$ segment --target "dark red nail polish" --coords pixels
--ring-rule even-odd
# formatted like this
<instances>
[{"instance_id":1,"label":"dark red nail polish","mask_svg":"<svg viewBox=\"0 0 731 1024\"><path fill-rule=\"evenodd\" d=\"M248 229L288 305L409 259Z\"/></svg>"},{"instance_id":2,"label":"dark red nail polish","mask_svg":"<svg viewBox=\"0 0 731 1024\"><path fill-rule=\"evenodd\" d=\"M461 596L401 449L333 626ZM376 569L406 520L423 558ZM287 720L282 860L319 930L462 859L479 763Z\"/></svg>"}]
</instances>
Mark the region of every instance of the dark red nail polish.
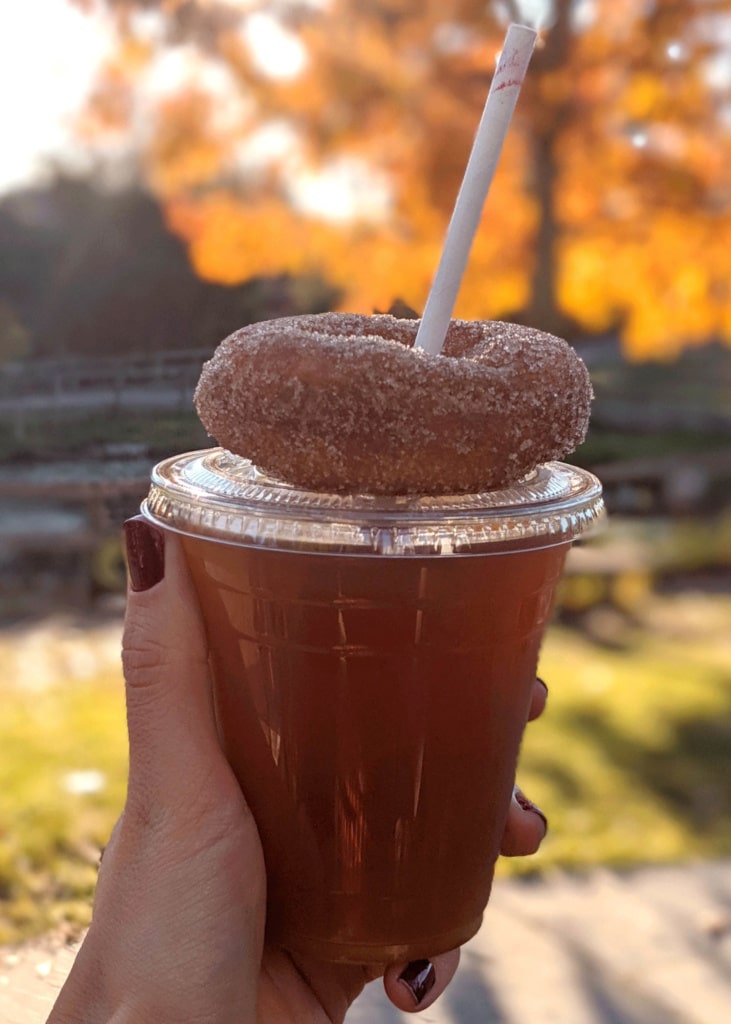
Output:
<instances>
[{"instance_id":1,"label":"dark red nail polish","mask_svg":"<svg viewBox=\"0 0 731 1024\"><path fill-rule=\"evenodd\" d=\"M138 592L148 590L161 581L164 576L164 539L163 532L139 515L127 521L123 525L131 590Z\"/></svg>"},{"instance_id":2,"label":"dark red nail polish","mask_svg":"<svg viewBox=\"0 0 731 1024\"><path fill-rule=\"evenodd\" d=\"M418 1007L435 984L436 976L433 964L428 960L423 959L409 963L398 979L410 992Z\"/></svg>"},{"instance_id":3,"label":"dark red nail polish","mask_svg":"<svg viewBox=\"0 0 731 1024\"><path fill-rule=\"evenodd\" d=\"M546 833L548 829L548 822L546 817L540 809L522 793L522 791L516 788L514 794L516 800L522 809L537 814L543 822Z\"/></svg>"}]
</instances>

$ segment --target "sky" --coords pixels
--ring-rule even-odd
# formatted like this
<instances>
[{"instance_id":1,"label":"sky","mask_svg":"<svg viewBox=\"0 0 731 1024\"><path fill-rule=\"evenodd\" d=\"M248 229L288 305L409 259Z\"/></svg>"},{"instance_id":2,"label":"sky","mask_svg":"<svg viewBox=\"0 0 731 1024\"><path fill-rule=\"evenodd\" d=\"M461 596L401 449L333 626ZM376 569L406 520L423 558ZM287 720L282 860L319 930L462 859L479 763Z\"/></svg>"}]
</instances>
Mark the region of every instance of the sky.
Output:
<instances>
[{"instance_id":1,"label":"sky","mask_svg":"<svg viewBox=\"0 0 731 1024\"><path fill-rule=\"evenodd\" d=\"M61 158L65 166L84 168L91 156L74 140L73 121L91 88L101 64L112 51L113 35L101 17L88 18L63 0L24 0L0 11L0 92L6 99L2 116L4 151L0 166L0 195L53 175L53 161ZM313 214L326 213L329 219L344 220L352 214L356 195L362 198L365 169L352 162L315 172L298 166L292 184L293 198L305 210ZM287 34L266 14L253 14L244 25L244 35L253 52L261 58L263 70L274 77L287 77L300 71L307 57L299 41ZM151 94L172 90L188 75L205 76L206 86L214 95L223 91L229 96L221 110L231 109L231 84L213 68L194 64L184 50L171 51L156 63L145 85ZM389 200L384 185L370 178L368 191L374 219L384 215ZM279 131L276 138L252 139L246 160L257 159L257 147L266 147L273 153L286 142ZM153 34L157 15L146 16ZM230 0L245 10L248 0Z\"/></svg>"},{"instance_id":2,"label":"sky","mask_svg":"<svg viewBox=\"0 0 731 1024\"><path fill-rule=\"evenodd\" d=\"M52 174L52 161L61 157L65 165L83 169L91 157L74 139L73 122L91 88L101 65L113 49L113 33L102 17L87 17L64 0L21 0L0 10L0 93L5 99L1 121L4 144L0 170L0 195L20 186L39 181ZM244 37L268 74L287 78L301 70L307 57L298 39L284 32L270 15L253 13L244 25ZM214 94L231 86L210 68L193 67L189 54L179 47L157 62L147 84L150 94L168 92L193 72L200 78L205 72L206 84ZM154 35L158 15L142 15ZM232 4L246 11L248 0L229 0Z\"/></svg>"},{"instance_id":3,"label":"sky","mask_svg":"<svg viewBox=\"0 0 731 1024\"><path fill-rule=\"evenodd\" d=\"M3 98L1 121L4 144L0 170L0 194L43 178L50 173L49 160L61 155L65 163L83 167L89 156L74 142L71 124L91 86L100 65L111 50L112 35L102 18L88 18L64 0L6 0L0 12L0 94ZM269 73L287 75L301 67L304 55L297 41L278 31L273 19L262 14L251 17L247 29L252 49L263 56ZM534 15L538 21L546 0L522 0L522 12L528 21ZM227 0L245 12L251 0ZM322 186L327 194L332 184L328 181ZM311 0L320 6L327 0Z\"/></svg>"},{"instance_id":4,"label":"sky","mask_svg":"<svg viewBox=\"0 0 731 1024\"><path fill-rule=\"evenodd\" d=\"M3 98L0 119L2 125L3 149L0 164L0 193L43 175L44 155L62 151L68 158L81 161L84 155L72 146L69 122L88 91L96 71L109 50L111 38L100 22L87 18L62 0L16 0L4 4L0 17L0 94Z\"/></svg>"},{"instance_id":5,"label":"sky","mask_svg":"<svg viewBox=\"0 0 731 1024\"><path fill-rule=\"evenodd\" d=\"M5 0L0 9L0 82L3 153L0 162L0 194L51 175L50 159L62 157L65 165L82 169L90 163L90 154L74 141L73 121L114 43L111 29L102 17L87 17L65 0ZM296 167L296 202L310 212L340 219L349 217L356 193L362 210L364 168L348 165L313 171L305 167ZM267 13L252 13L242 25L243 34L254 55L260 57L262 70L274 77L287 77L300 71L307 58L300 41L287 33ZM181 47L158 60L145 87L152 93L173 89L189 74L204 75L213 95L224 93L227 101L220 108L231 112L234 90L219 68L193 66L189 55ZM731 89L731 57L725 44L708 64L709 81L719 89ZM247 140L247 161L261 157L259 150L290 144L281 131ZM547 0L520 0L520 13L525 20L540 26L550 5ZM372 191L375 219L388 213L388 198L382 186ZM159 14L141 14L153 36L159 29ZM255 0L222 0L246 12ZM593 0L581 0L580 9L591 10ZM731 18L724 26L731 45ZM330 0L309 0L324 7Z\"/></svg>"}]
</instances>

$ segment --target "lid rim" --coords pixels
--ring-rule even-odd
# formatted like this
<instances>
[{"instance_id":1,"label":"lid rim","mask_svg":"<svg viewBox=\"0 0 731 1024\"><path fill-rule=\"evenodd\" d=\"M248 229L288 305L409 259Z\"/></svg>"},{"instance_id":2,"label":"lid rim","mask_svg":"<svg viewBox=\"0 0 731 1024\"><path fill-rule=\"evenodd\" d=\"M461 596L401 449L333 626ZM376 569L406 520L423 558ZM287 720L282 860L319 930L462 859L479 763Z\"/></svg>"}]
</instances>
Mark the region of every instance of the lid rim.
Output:
<instances>
[{"instance_id":1,"label":"lid rim","mask_svg":"<svg viewBox=\"0 0 731 1024\"><path fill-rule=\"evenodd\" d=\"M218 447L171 457L157 464L152 470L152 486L142 511L153 521L188 535L200 536L238 545L365 554L454 554L472 549L546 539L551 545L572 541L600 523L605 513L599 480L588 471L557 461L538 466L532 475L511 488L471 495L419 496L336 495L298 490L285 482L269 479L248 460L240 459ZM523 502L517 501L517 488L524 488Z\"/></svg>"}]
</instances>

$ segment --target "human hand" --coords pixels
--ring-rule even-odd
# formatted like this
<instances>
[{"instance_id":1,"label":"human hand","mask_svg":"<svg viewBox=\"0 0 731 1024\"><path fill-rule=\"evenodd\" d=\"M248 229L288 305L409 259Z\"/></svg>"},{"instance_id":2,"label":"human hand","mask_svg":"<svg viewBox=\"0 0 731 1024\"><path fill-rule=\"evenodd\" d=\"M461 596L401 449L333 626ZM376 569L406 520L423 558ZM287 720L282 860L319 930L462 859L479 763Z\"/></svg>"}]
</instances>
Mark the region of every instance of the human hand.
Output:
<instances>
[{"instance_id":1,"label":"human hand","mask_svg":"<svg viewBox=\"0 0 731 1024\"><path fill-rule=\"evenodd\" d=\"M91 928L47 1024L150 1024L326 1024L342 1021L351 1003L374 973L363 967L327 964L296 957L264 944L266 889L264 862L256 825L218 742L204 630L178 538L135 518L126 527L131 582L123 641L130 756L127 801L102 860ZM458 950L425 961L389 966L383 977L386 993L399 1010L425 1009L446 989L458 965ZM545 833L545 819L517 790L509 812L502 852L509 855L534 853ZM529 718L537 717L545 704L546 688L537 680Z\"/></svg>"}]
</instances>

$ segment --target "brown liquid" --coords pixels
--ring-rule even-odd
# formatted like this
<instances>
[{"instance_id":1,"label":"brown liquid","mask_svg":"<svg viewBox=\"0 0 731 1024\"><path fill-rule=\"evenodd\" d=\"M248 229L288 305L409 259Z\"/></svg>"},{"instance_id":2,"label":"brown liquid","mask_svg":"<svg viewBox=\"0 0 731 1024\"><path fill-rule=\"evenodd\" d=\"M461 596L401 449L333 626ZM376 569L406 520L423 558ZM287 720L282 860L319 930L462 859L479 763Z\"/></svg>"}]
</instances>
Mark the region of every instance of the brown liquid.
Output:
<instances>
[{"instance_id":1,"label":"brown liquid","mask_svg":"<svg viewBox=\"0 0 731 1024\"><path fill-rule=\"evenodd\" d=\"M541 638L568 545L512 553L421 558L301 553L241 547L185 537L185 547L206 620L216 676L218 713L225 749L257 821L268 867L268 938L293 951L329 960L376 963L433 955L466 941L478 928L489 893L511 795L520 740L527 715Z\"/></svg>"}]
</instances>

